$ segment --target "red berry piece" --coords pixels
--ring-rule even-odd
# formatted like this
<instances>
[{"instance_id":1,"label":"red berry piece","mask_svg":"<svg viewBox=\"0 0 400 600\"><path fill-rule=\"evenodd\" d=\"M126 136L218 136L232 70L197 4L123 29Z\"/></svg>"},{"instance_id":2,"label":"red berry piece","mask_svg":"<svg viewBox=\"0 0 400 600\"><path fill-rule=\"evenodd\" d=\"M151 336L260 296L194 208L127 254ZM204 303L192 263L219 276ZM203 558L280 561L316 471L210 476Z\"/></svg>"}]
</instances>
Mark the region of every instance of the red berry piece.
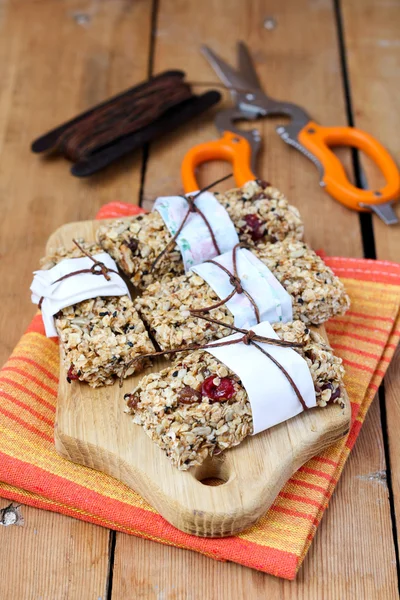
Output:
<instances>
[{"instance_id":1,"label":"red berry piece","mask_svg":"<svg viewBox=\"0 0 400 600\"><path fill-rule=\"evenodd\" d=\"M259 186L263 189L267 189L266 188L271 186L271 184L265 180L257 179L256 181Z\"/></svg>"},{"instance_id":2,"label":"red berry piece","mask_svg":"<svg viewBox=\"0 0 400 600\"><path fill-rule=\"evenodd\" d=\"M330 401L332 402L341 396L341 389L339 386L331 396Z\"/></svg>"},{"instance_id":3,"label":"red berry piece","mask_svg":"<svg viewBox=\"0 0 400 600\"><path fill-rule=\"evenodd\" d=\"M67 380L69 383L73 380L77 380L79 379L78 375L74 373L74 366L72 363L71 366L69 368L67 375Z\"/></svg>"},{"instance_id":4,"label":"red berry piece","mask_svg":"<svg viewBox=\"0 0 400 600\"><path fill-rule=\"evenodd\" d=\"M332 402L341 396L341 389L339 385L335 391L333 391L333 385L330 383L325 383L327 384L323 384L320 388L321 391L323 391L327 389L330 389L332 392L329 402Z\"/></svg>"},{"instance_id":5,"label":"red berry piece","mask_svg":"<svg viewBox=\"0 0 400 600\"><path fill-rule=\"evenodd\" d=\"M137 239L133 238L130 238L124 242L129 249L131 250L132 254L135 254L136 250L137 251L139 244Z\"/></svg>"},{"instance_id":6,"label":"red berry piece","mask_svg":"<svg viewBox=\"0 0 400 600\"><path fill-rule=\"evenodd\" d=\"M251 237L253 241L258 241L264 236L265 232L265 228L263 227L264 223L254 214L249 214L242 217L246 223L246 225L242 227L242 233L250 233Z\"/></svg>"},{"instance_id":7,"label":"red berry piece","mask_svg":"<svg viewBox=\"0 0 400 600\"><path fill-rule=\"evenodd\" d=\"M132 410L136 409L138 402L139 404L140 398L139 394L135 393L136 394L129 394L129 393L124 395L124 398L127 403L128 408Z\"/></svg>"},{"instance_id":8,"label":"red berry piece","mask_svg":"<svg viewBox=\"0 0 400 600\"><path fill-rule=\"evenodd\" d=\"M218 377L215 375L209 377L203 382L201 390L202 395L207 397L214 401L221 401L226 400L232 398L235 393L235 390L232 379L227 377L221 378L218 386L215 385L214 380Z\"/></svg>"}]
</instances>

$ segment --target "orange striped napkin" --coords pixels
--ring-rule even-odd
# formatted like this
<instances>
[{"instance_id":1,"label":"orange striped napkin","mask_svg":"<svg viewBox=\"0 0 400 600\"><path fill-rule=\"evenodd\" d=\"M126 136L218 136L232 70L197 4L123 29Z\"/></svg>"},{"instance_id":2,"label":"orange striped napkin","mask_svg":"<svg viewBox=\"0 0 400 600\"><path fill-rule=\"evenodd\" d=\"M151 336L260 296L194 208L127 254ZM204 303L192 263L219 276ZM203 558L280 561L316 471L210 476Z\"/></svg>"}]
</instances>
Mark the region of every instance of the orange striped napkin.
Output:
<instances>
[{"instance_id":1,"label":"orange striped napkin","mask_svg":"<svg viewBox=\"0 0 400 600\"><path fill-rule=\"evenodd\" d=\"M346 370L346 383L352 405L353 420L350 435L304 465L284 487L268 512L256 525L239 535L223 539L202 539L182 533L169 524L135 492L116 480L99 472L74 464L58 456L53 446L53 434L59 367L58 347L54 340L46 338L40 316L36 316L0 373L0 496L81 519L110 528L163 543L197 551L219 560L228 560L284 578L293 579L308 549L349 454L355 442L369 406L389 364L400 336L400 265L381 261L335 258L325 258L326 262L344 282L352 301L351 309L345 316L331 320L327 327L332 347L343 359ZM113 202L102 209L100 218L137 213L137 208Z\"/></svg>"}]
</instances>

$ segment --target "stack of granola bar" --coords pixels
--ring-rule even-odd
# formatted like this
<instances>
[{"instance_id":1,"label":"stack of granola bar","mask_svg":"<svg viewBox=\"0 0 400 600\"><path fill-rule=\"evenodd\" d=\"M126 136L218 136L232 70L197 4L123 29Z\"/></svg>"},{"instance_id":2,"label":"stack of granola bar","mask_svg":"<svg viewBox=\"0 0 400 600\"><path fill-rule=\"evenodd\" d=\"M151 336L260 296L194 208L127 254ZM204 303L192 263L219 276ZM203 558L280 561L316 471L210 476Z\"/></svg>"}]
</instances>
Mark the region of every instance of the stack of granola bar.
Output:
<instances>
[{"instance_id":1,"label":"stack of granola bar","mask_svg":"<svg viewBox=\"0 0 400 600\"><path fill-rule=\"evenodd\" d=\"M149 358L139 358L158 349L166 350L193 345L204 345L231 335L235 317L209 284L193 270L185 273L181 254L160 214L157 211L100 225L96 244L81 243L90 255L104 251L112 256L122 273L128 277L139 293L133 302L128 296L92 298L61 310L54 319L63 349L69 380L78 379L94 387L114 383L115 379L138 373L149 364ZM322 324L334 315L343 314L350 304L342 283L303 240L303 226L299 213L277 189L262 181L252 181L243 186L215 196L229 214L241 243L270 270L292 299L293 322L272 324L281 340L303 344L295 350L304 358L310 370L318 407L333 402L344 405L343 367L323 338L308 327ZM126 395L127 411L178 468L183 470L202 463L205 458L238 444L253 432L252 410L247 392L238 376L218 359L203 349L178 353L165 370L144 376L132 392ZM42 269L49 269L64 259L82 256L81 250L60 248L42 261ZM206 314L218 324L200 318L190 311L209 307L219 303ZM161 253L163 258L153 265Z\"/></svg>"}]
</instances>

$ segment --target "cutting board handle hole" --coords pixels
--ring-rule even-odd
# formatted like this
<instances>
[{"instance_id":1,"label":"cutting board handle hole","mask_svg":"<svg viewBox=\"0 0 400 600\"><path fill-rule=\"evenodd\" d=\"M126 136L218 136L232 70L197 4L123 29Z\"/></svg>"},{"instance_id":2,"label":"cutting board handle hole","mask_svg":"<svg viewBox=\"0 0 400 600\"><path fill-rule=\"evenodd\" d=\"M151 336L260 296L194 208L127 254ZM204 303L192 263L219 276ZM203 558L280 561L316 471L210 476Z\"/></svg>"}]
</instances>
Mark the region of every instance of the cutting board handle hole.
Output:
<instances>
[{"instance_id":1,"label":"cutting board handle hole","mask_svg":"<svg viewBox=\"0 0 400 600\"><path fill-rule=\"evenodd\" d=\"M229 481L230 477L230 470L223 457L219 458L213 457L215 458L207 459L193 472L194 477L202 484L208 486L218 486L223 485Z\"/></svg>"},{"instance_id":2,"label":"cutting board handle hole","mask_svg":"<svg viewBox=\"0 0 400 600\"><path fill-rule=\"evenodd\" d=\"M199 482L203 484L203 485L210 486L218 486L222 485L226 483L227 482L219 478L213 477L206 477Z\"/></svg>"}]
</instances>

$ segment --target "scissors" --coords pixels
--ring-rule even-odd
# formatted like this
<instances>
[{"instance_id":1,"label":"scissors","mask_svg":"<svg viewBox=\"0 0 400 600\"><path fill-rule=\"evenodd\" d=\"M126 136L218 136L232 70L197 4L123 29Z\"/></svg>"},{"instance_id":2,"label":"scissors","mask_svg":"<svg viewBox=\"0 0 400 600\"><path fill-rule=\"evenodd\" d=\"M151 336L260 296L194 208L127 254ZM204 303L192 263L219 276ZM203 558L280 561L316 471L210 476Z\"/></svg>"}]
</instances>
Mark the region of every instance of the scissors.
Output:
<instances>
[{"instance_id":1,"label":"scissors","mask_svg":"<svg viewBox=\"0 0 400 600\"><path fill-rule=\"evenodd\" d=\"M327 127L317 124L303 108L293 103L275 100L262 91L247 45L238 41L238 70L234 69L218 56L207 46L202 46L201 50L221 80L230 90L234 104L233 108L224 109L218 112L215 119L215 124L222 137L220 139L196 145L185 155L182 165L182 182L186 193L199 189L195 174L196 167L203 163L213 160L225 160L232 164L236 185L241 186L248 181L256 178L256 159L261 143L261 137L258 130L245 131L234 126L237 120L254 120L272 115L285 115L291 118L290 124L276 127L277 132L284 141L301 152L315 164L320 173L320 185L335 199L347 207L362 212L375 212L387 225L399 222L391 204L400 197L400 173L394 161L386 149L372 135L353 127ZM365 152L376 164L383 174L386 183L382 189L370 190L356 187L348 179L342 164L330 148L337 145L354 147Z\"/></svg>"}]
</instances>

